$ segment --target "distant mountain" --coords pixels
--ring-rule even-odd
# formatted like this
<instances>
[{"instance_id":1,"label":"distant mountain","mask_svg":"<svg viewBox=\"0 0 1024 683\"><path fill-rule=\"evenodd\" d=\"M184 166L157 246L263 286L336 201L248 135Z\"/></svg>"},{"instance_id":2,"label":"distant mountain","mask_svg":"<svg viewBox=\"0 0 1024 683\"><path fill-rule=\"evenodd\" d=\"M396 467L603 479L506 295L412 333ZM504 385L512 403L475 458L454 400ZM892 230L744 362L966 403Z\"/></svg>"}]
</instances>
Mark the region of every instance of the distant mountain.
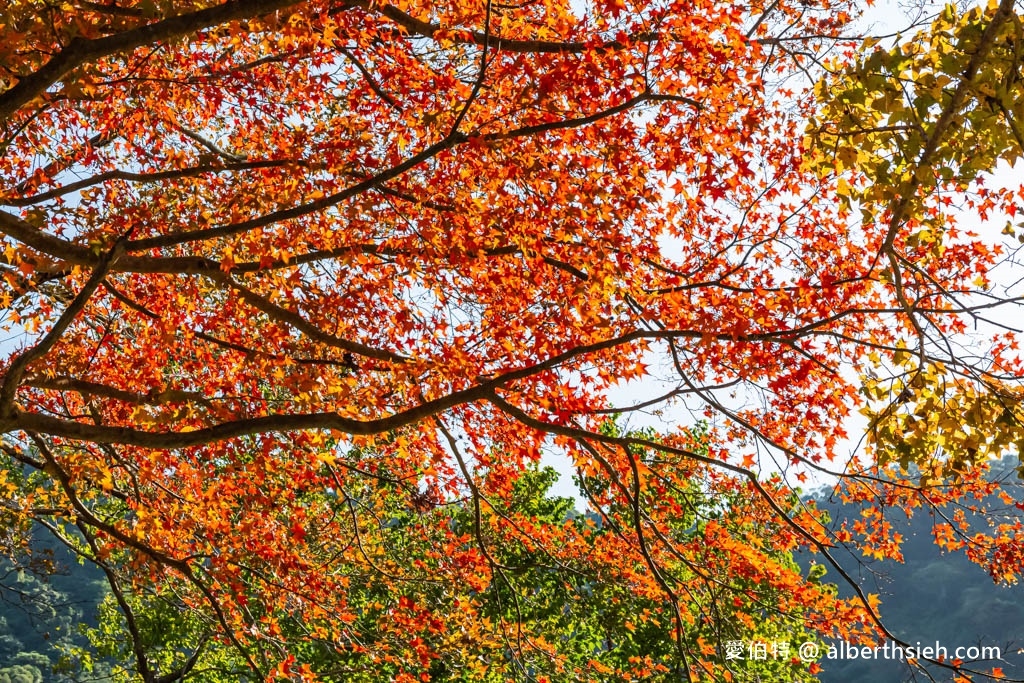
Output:
<instances>
[{"instance_id":1,"label":"distant mountain","mask_svg":"<svg viewBox=\"0 0 1024 683\"><path fill-rule=\"evenodd\" d=\"M18 567L0 557L0 683L54 683L71 679L61 671L67 669L68 662L61 660L66 647L88 643L79 632L81 623L94 628L96 608L107 592L107 584L101 572L91 564L80 565L73 554L44 533L39 535L32 544L32 557L52 564L53 572L32 572Z\"/></svg>"},{"instance_id":2,"label":"distant mountain","mask_svg":"<svg viewBox=\"0 0 1024 683\"><path fill-rule=\"evenodd\" d=\"M933 542L932 527L939 521L921 510L910 519L895 514L890 521L905 540L903 545L904 563L877 561L840 553L835 558L848 573L862 584L867 592L878 593L881 599L880 614L890 630L909 644L935 647L936 642L946 647L950 658L954 656L953 647L999 646L1003 661L977 662L978 671L1000 666L1008 678L1024 679L1024 585L996 585L984 569L968 560L961 552L945 553ZM893 659L885 660L880 650L878 659L822 660L821 683L847 683L863 681L874 683L897 683L925 680L919 672L914 679L908 666ZM858 508L833 503L818 496L818 506L828 511L835 522L858 517ZM993 470L993 476L1009 485L1021 486L1012 468L1020 463L1005 461ZM951 681L954 675L947 670L933 667L929 670L937 681ZM823 580L839 582L841 594L848 596L853 592L842 584L837 572L832 569ZM972 522L980 531L981 519ZM994 501L987 501L1001 508L1007 507ZM801 562L810 563L805 553Z\"/></svg>"}]
</instances>

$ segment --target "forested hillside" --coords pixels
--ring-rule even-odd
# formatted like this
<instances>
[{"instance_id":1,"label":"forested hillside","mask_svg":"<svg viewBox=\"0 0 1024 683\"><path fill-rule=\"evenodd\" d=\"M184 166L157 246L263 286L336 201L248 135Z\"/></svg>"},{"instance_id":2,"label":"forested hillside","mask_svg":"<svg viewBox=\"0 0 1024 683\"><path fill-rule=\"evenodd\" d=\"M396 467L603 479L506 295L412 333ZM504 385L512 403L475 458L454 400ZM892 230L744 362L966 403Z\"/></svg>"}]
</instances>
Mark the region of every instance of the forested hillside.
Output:
<instances>
[{"instance_id":1,"label":"forested hillside","mask_svg":"<svg viewBox=\"0 0 1024 683\"><path fill-rule=\"evenodd\" d=\"M72 650L87 643L82 628L95 627L97 607L108 591L101 572L91 564L79 564L71 553L40 532L32 546L32 556L23 558L28 566L19 567L7 560L0 559L0 683L46 683L64 680L80 672ZM101 664L94 673L101 675L104 669Z\"/></svg>"},{"instance_id":2,"label":"forested hillside","mask_svg":"<svg viewBox=\"0 0 1024 683\"><path fill-rule=\"evenodd\" d=\"M949 648L982 644L1000 647L1005 662L986 662L990 666L1001 667L1008 678L1024 678L1024 598L1024 585L998 585L980 568L961 553L943 552L934 542L933 527L946 521L940 515L954 515L953 508L936 511L936 515L892 516L890 520L904 539L902 564L889 559L877 561L846 553L836 556L844 568L868 590L879 594L887 625L897 635L912 645L933 645L937 642ZM899 683L906 680L921 680L920 671L914 679L909 667L897 661L880 659L874 660L822 660L822 683L847 683L853 681L871 681L877 683ZM993 469L992 477L1003 481L1006 489L1019 487L1012 459L1007 459ZM819 503L837 521L859 517L859 508L834 504L824 497ZM1019 515L1020 510L988 500L1010 518ZM952 680L951 673L931 669L938 680ZM839 581L840 593L849 593L849 587ZM829 580L838 580L836 571L826 574Z\"/></svg>"}]
</instances>

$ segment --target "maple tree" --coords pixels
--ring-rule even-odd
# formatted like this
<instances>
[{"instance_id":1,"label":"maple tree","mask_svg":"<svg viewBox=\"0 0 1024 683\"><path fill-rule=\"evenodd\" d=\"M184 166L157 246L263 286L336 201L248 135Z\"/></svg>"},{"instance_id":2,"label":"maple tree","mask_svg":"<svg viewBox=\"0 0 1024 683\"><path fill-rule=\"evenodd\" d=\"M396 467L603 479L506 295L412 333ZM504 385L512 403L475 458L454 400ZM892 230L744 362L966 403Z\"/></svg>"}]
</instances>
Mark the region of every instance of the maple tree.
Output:
<instances>
[{"instance_id":1,"label":"maple tree","mask_svg":"<svg viewBox=\"0 0 1024 683\"><path fill-rule=\"evenodd\" d=\"M172 597L256 677L330 678L316 663L348 658L400 680L429 679L432 665L482 649L582 680L624 680L657 674L726 681L745 676L720 653L729 622L752 631L756 614L796 618L815 633L858 640L887 635L873 595L841 600L784 561L798 547L813 549L847 581L829 550L842 545L879 557L900 556L886 510L961 504L996 487L984 478L986 459L1022 445L1021 364L1005 311L1020 299L990 279L1014 258L984 220L1018 212L1024 188L987 188L984 174L1022 155L1021 17L1010 0L960 14L949 8L919 37L886 50L843 36L858 7L846 2L598 2L584 11L557 0L518 4L257 0L127 0L123 2L16 0L0 8L0 190L5 322L25 340L0 366L0 423L5 461L0 480L13 550L30 523L46 525L104 568L126 617L138 676L163 681L130 614L139 591ZM508 578L520 570L557 593L581 571L622 605L643 605L671 638L670 653L637 651L621 661L569 650L559 628L508 606L529 583ZM520 509L532 466L549 450L570 457L594 513L614 534ZM999 580L1016 581L1024 559L1020 523L1002 522L978 534L957 516L936 527L937 542L967 552ZM841 476L843 497L868 503L863 519L833 528L793 495L795 483L823 470ZM661 435L617 431L610 414L690 409L679 428ZM859 409L871 417L869 453L846 461L844 424ZM611 389L632 380L661 381L665 392L636 403L615 403ZM402 503L418 515L412 529L397 531L384 523ZM963 350L974 323L993 341L983 356ZM395 599L372 602L343 567ZM473 519L457 523L439 511L464 499ZM957 225L960 207L983 219L982 235ZM471 678L514 676L486 659ZM412 579L434 584L434 591L396 589ZM510 621L518 639L495 645Z\"/></svg>"}]
</instances>

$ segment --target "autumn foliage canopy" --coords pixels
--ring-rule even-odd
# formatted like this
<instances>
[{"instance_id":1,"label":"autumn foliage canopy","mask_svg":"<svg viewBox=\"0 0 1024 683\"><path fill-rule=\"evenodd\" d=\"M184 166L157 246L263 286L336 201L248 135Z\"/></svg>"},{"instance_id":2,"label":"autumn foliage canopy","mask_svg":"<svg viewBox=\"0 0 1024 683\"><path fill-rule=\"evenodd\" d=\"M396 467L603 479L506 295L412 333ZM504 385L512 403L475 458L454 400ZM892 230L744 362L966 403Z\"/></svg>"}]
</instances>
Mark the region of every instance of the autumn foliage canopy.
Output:
<instances>
[{"instance_id":1,"label":"autumn foliage canopy","mask_svg":"<svg viewBox=\"0 0 1024 683\"><path fill-rule=\"evenodd\" d=\"M360 0L6 0L0 9L0 304L7 332L0 363L1 494L5 552L22 551L32 528L46 527L104 570L124 620L131 663L140 680L222 680L503 681L747 680L755 673L723 658L726 640L893 639L875 595L847 585L848 600L791 559L800 549L843 584L835 553L899 558L901 540L888 521L892 510L937 509L936 542L969 555L998 581L1016 582L1024 568L1024 527L990 508L991 529L973 529L949 506L1020 502L985 476L988 461L1024 451L1024 372L1012 319L1020 315L1015 254L1024 189L986 178L1024 155L1024 20L1012 1L934 16L914 39L860 40L850 25L861 8L841 0L670 0L383 2ZM865 511L858 519L829 521L795 487L825 481ZM571 462L587 510L581 516L548 495L550 458ZM148 604L175 611L180 643L150 648L140 614ZM808 680L818 665L795 658L773 661L763 680Z\"/></svg>"}]
</instances>

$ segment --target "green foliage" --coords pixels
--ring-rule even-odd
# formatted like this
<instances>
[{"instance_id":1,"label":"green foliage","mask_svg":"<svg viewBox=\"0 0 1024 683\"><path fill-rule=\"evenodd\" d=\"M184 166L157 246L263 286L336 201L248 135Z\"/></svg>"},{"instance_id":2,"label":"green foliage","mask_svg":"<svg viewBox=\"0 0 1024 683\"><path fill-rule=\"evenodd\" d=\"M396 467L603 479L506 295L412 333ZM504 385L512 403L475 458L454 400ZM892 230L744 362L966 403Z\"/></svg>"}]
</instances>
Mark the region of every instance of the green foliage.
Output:
<instances>
[{"instance_id":1,"label":"green foliage","mask_svg":"<svg viewBox=\"0 0 1024 683\"><path fill-rule=\"evenodd\" d=\"M587 671L591 681L616 681L618 670L646 670L648 680L677 680L680 673L671 667L677 646L673 622L665 616L664 597L654 593L640 600L619 578L614 556L596 563L596 572L586 566L559 567L548 550L518 528L522 523L549 529L568 528L588 539L581 553L599 555L611 547L629 509L612 510L603 516L575 512L572 501L548 494L559 476L554 469L536 467L521 473L510 496L492 502L480 513L470 500L458 505L432 507L428 493L411 502L408 492L382 479L365 490L347 491L358 504L372 506L387 532L375 561L378 566L391 567L390 558L422 558L423 581L410 577L400 581L351 567L348 601L358 615L357 622L342 625L364 635L359 647L379 652L394 646L387 640L374 641L377 620L388 617L387 607L397 602L428 606L430 613L469 614L461 628L424 632L437 654L429 661L428 676L434 682L502 681L523 676L559 680L564 671ZM135 595L129 601L152 668L163 673L180 667L201 648L188 680L216 683L249 680L243 653L229 643L206 641L207 623L165 595ZM721 638L781 640L797 643L814 640L800 624L748 604L714 605L723 612ZM316 663L312 669L325 679L361 683L389 680L403 669L400 663L369 666L359 650L343 651L318 646L315 639L305 641L295 659ZM99 626L86 632L96 654L120 662L113 672L114 681L138 681L124 616L110 597L101 607ZM436 551L439 534L471 548L483 537L493 565L491 579L452 590L452 582L432 580L446 570ZM673 529L679 543L686 543L704 531L696 518L726 519L731 500L709 498L696 481L685 493L695 512L679 518ZM736 668L757 679L813 680L804 668L770 658L765 661L735 662ZM309 626L299 614L279 620L285 640ZM699 620L715 596L692 596L695 602L683 606ZM771 602L771 595L741 578L733 588ZM748 629L730 615L745 610L755 626ZM778 554L780 566L797 569L791 555ZM678 565L675 581L683 582L689 570ZM722 642L705 645L722 655ZM608 485L594 477L590 485L596 489ZM543 654L546 647L558 653L556 658ZM260 605L248 604L258 619Z\"/></svg>"},{"instance_id":2,"label":"green foliage","mask_svg":"<svg viewBox=\"0 0 1024 683\"><path fill-rule=\"evenodd\" d=\"M40 669L31 665L17 665L0 669L0 683L44 683L43 675Z\"/></svg>"}]
</instances>

